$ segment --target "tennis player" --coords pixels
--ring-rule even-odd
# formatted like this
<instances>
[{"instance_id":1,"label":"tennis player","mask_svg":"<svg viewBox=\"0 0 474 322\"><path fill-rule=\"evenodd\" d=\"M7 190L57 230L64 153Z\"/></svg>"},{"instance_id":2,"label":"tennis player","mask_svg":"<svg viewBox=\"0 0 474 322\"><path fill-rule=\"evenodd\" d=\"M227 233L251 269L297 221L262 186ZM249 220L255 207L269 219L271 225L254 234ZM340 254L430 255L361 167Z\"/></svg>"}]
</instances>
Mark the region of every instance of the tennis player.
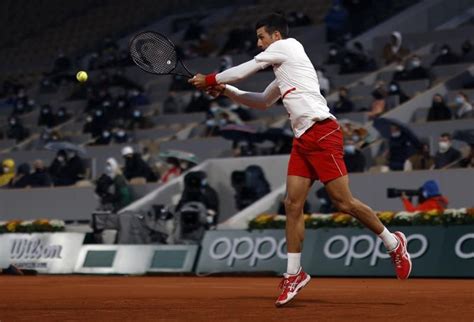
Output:
<instances>
[{"instance_id":1,"label":"tennis player","mask_svg":"<svg viewBox=\"0 0 474 322\"><path fill-rule=\"evenodd\" d=\"M294 134L293 145L289 161L287 176L287 194L285 199L286 221L286 236L288 255L287 270L280 285L281 293L274 304L279 307L291 301L296 295L310 280L310 276L304 272L301 266L301 254L304 237L304 226L303 207L311 186L315 180L320 180L324 185L334 205L342 212L352 215L381 238L394 264L397 277L403 280L409 277L412 265L407 249L407 241L405 235L398 231L391 233L381 222L371 208L352 196L345 164L343 160L343 137L341 128L336 119L329 111L326 100L320 93L319 83L316 72L301 43L292 38L288 38L288 25L285 18L278 14L271 14L256 23L257 45L263 51L251 60L217 74L197 74L188 81L199 89L206 90L215 96L223 94L237 103L263 110L268 108L281 98L289 116ZM269 66L272 66L276 78L260 93L243 91L231 85Z\"/></svg>"}]
</instances>

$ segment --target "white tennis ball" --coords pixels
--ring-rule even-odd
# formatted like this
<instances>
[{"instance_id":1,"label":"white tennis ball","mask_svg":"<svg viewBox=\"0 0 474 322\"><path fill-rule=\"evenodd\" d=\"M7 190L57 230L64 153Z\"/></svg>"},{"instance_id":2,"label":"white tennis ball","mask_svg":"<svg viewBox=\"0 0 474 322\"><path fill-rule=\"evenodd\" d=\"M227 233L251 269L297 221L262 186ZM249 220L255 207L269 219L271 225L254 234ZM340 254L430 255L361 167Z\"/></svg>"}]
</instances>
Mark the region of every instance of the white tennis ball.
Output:
<instances>
[{"instance_id":1,"label":"white tennis ball","mask_svg":"<svg viewBox=\"0 0 474 322\"><path fill-rule=\"evenodd\" d=\"M77 80L82 83L87 81L88 78L88 74L84 71L79 71L76 75Z\"/></svg>"}]
</instances>

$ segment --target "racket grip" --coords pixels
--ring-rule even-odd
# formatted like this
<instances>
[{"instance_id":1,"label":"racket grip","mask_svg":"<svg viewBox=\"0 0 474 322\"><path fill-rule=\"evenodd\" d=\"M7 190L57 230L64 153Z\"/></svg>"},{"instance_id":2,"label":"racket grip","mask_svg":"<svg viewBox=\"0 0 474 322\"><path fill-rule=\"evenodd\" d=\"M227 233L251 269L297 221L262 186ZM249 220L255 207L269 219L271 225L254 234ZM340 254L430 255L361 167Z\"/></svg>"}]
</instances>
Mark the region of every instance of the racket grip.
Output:
<instances>
[{"instance_id":1,"label":"racket grip","mask_svg":"<svg viewBox=\"0 0 474 322\"><path fill-rule=\"evenodd\" d=\"M218 84L216 78L217 73L213 73L205 76L205 81L207 86L214 86Z\"/></svg>"}]
</instances>

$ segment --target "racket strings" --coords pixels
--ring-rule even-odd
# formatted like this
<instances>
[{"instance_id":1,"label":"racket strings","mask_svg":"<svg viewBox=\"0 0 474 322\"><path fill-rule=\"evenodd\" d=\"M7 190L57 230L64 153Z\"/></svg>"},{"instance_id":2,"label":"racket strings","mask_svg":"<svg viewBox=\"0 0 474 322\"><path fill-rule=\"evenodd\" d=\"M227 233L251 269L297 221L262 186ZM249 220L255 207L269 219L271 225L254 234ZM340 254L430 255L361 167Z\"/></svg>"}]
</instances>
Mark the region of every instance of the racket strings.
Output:
<instances>
[{"instance_id":1,"label":"racket strings","mask_svg":"<svg viewBox=\"0 0 474 322\"><path fill-rule=\"evenodd\" d=\"M130 51L133 61L143 69L149 72L159 74L168 74L175 69L178 61L176 51L173 45L169 42L167 38L161 37L161 35L151 32L144 32L133 39L132 43L130 45Z\"/></svg>"}]
</instances>

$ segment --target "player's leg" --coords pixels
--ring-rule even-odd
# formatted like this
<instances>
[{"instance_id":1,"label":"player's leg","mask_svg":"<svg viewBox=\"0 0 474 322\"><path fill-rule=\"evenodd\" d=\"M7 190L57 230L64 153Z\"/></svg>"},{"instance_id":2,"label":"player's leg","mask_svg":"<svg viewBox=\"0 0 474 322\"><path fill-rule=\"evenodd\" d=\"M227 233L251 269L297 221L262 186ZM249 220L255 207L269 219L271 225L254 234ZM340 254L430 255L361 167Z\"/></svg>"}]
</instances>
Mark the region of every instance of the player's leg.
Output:
<instances>
[{"instance_id":1,"label":"player's leg","mask_svg":"<svg viewBox=\"0 0 474 322\"><path fill-rule=\"evenodd\" d=\"M381 238L386 248L391 255L396 267L397 277L400 279L407 279L411 271L411 261L406 248L406 239L404 234L400 232L390 233L386 227L380 221L373 210L359 200L353 197L349 187L349 180L347 174L325 183L325 187L334 205L341 211L351 215L357 219Z\"/></svg>"}]
</instances>

